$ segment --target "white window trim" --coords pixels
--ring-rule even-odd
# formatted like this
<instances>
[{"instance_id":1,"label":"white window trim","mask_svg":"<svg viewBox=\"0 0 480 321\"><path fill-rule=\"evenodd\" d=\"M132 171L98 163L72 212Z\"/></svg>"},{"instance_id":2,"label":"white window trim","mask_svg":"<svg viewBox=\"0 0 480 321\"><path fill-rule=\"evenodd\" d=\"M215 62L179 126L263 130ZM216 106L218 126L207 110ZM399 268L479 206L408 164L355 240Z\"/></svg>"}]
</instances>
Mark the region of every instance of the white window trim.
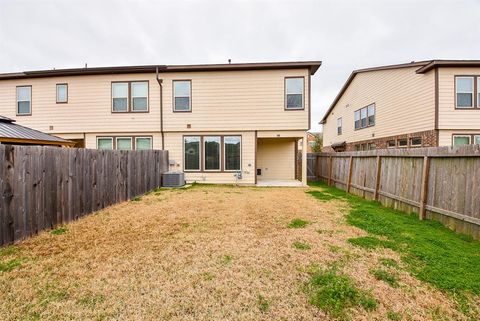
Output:
<instances>
[{"instance_id":1,"label":"white window trim","mask_svg":"<svg viewBox=\"0 0 480 321\"><path fill-rule=\"evenodd\" d=\"M125 82L112 82L111 85L111 112L114 113L128 113L130 109L130 105L129 96L130 89L129 82L127 81ZM125 97L115 97L114 94L114 85L125 84L127 85L127 96ZM122 98L122 99L126 98L127 102L126 110L124 111L115 111L114 108L114 98Z\"/></svg>"},{"instance_id":2,"label":"white window trim","mask_svg":"<svg viewBox=\"0 0 480 321\"><path fill-rule=\"evenodd\" d=\"M99 141L100 139L105 140L107 139L111 141L112 149L110 150L114 150L113 137L97 137L97 149L99 149ZM105 149L100 149L103 150L107 150Z\"/></svg>"},{"instance_id":3,"label":"white window trim","mask_svg":"<svg viewBox=\"0 0 480 321\"><path fill-rule=\"evenodd\" d=\"M66 83L62 83L60 84L56 84L56 102L57 104L61 104L68 103L68 84ZM65 87L66 91L65 100L59 100L59 87Z\"/></svg>"},{"instance_id":4,"label":"white window trim","mask_svg":"<svg viewBox=\"0 0 480 321\"><path fill-rule=\"evenodd\" d=\"M398 139L396 142L397 149L398 148L408 148L409 144L409 142L408 138L401 138L403 139ZM407 144L404 146L400 146L400 141L403 141L401 140L406 140Z\"/></svg>"},{"instance_id":5,"label":"white window trim","mask_svg":"<svg viewBox=\"0 0 480 321\"><path fill-rule=\"evenodd\" d=\"M479 137L480 139L480 134L478 135L474 135L473 140L473 144L476 144L477 137Z\"/></svg>"},{"instance_id":6,"label":"white window trim","mask_svg":"<svg viewBox=\"0 0 480 321\"><path fill-rule=\"evenodd\" d=\"M285 110L304 110L305 108L305 102L304 104L305 96L305 78L300 76L297 77L295 76L291 77L286 77L284 83L285 83L284 94L285 106ZM287 84L289 79L301 79L302 81L302 89L301 93L290 93L290 95L296 95L301 94L302 97L301 102L301 106L299 107L288 107L288 97L289 93L287 93Z\"/></svg>"},{"instance_id":7,"label":"white window trim","mask_svg":"<svg viewBox=\"0 0 480 321\"><path fill-rule=\"evenodd\" d=\"M420 137L412 137L408 139L410 140L409 141L410 147L419 147L423 146L423 139ZM414 144L412 143L414 139L420 139L421 143L419 144Z\"/></svg>"},{"instance_id":8,"label":"white window trim","mask_svg":"<svg viewBox=\"0 0 480 321\"><path fill-rule=\"evenodd\" d=\"M190 80L174 80L172 81L173 97L173 111L176 112L191 112L192 108L192 97L191 99L192 93L192 81ZM189 83L189 95L187 96L178 96L176 95L175 84L177 82L185 82ZM177 110L176 105L176 98L189 98L189 106L188 110Z\"/></svg>"},{"instance_id":9,"label":"white window trim","mask_svg":"<svg viewBox=\"0 0 480 321\"><path fill-rule=\"evenodd\" d=\"M16 115L21 116L27 116L32 114L32 86L28 85L24 85L26 86L17 86L16 89ZM19 100L18 97L18 89L20 88L29 88L30 92L30 98L29 100ZM19 102L25 102L27 101L30 103L29 106L29 112L27 113L20 113L19 110Z\"/></svg>"},{"instance_id":10,"label":"white window trim","mask_svg":"<svg viewBox=\"0 0 480 321\"><path fill-rule=\"evenodd\" d=\"M390 140L386 142L387 148L392 149L396 148L396 144L397 144L395 140ZM393 146L389 146L388 143L389 141L393 141L395 144Z\"/></svg>"},{"instance_id":11,"label":"white window trim","mask_svg":"<svg viewBox=\"0 0 480 321\"><path fill-rule=\"evenodd\" d=\"M455 108L458 109L473 109L475 104L474 105L475 97L475 77L471 76L456 76L455 79ZM458 80L460 79L471 79L472 81L472 91L470 92L462 92L458 91ZM471 94L472 98L472 102L471 106L458 106L457 101L457 94Z\"/></svg>"},{"instance_id":12,"label":"white window trim","mask_svg":"<svg viewBox=\"0 0 480 321\"><path fill-rule=\"evenodd\" d=\"M206 172L221 172L222 168L222 136L203 136L202 142L203 148L203 171ZM220 139L219 146L220 150L219 151L219 158L218 156L219 162L219 169L206 169L206 152L205 143L207 138L218 138Z\"/></svg>"},{"instance_id":13,"label":"white window trim","mask_svg":"<svg viewBox=\"0 0 480 321\"><path fill-rule=\"evenodd\" d=\"M149 139L150 143L150 149L153 149L153 145L152 141L153 143L152 137L148 136L136 136L135 139L135 150L137 150L138 142L137 144L138 139ZM120 138L122 138L121 136Z\"/></svg>"},{"instance_id":14,"label":"white window trim","mask_svg":"<svg viewBox=\"0 0 480 321\"><path fill-rule=\"evenodd\" d=\"M342 117L338 117L340 118L337 118L337 136L339 136L343 134L343 122ZM340 128L340 133L339 131Z\"/></svg>"},{"instance_id":15,"label":"white window trim","mask_svg":"<svg viewBox=\"0 0 480 321\"><path fill-rule=\"evenodd\" d=\"M454 145L455 139L457 137L464 137L468 138L468 142L470 142L466 145L471 145L472 143L472 136L467 134L463 135L459 134L460 135L453 135L452 140L452 147L455 147L455 143Z\"/></svg>"},{"instance_id":16,"label":"white window trim","mask_svg":"<svg viewBox=\"0 0 480 321\"><path fill-rule=\"evenodd\" d=\"M202 170L202 153L203 149L202 147L203 141L201 136L184 136L183 139L182 158L183 156L183 170L186 172L201 172ZM199 169L186 169L185 163L186 159L185 154L185 139L187 138L197 138L199 139L198 144L199 142L199 156L198 154L199 160Z\"/></svg>"},{"instance_id":17,"label":"white window trim","mask_svg":"<svg viewBox=\"0 0 480 321\"><path fill-rule=\"evenodd\" d=\"M133 139L132 137L122 136L118 136L120 137L115 137L115 141L116 145L115 146L115 150L122 150L118 148L118 140L121 139L129 139L130 141L130 149L128 150L133 150ZM121 149L124 150L126 149Z\"/></svg>"},{"instance_id":18,"label":"white window trim","mask_svg":"<svg viewBox=\"0 0 480 321\"><path fill-rule=\"evenodd\" d=\"M223 157L223 161L224 171L227 172L233 172L242 171L242 136L232 135L226 135L228 136L223 136L223 154L222 152ZM225 142L225 138L229 138L227 137L236 137L240 139L240 167L239 169L231 170L227 170L226 167L226 153Z\"/></svg>"},{"instance_id":19,"label":"white window trim","mask_svg":"<svg viewBox=\"0 0 480 321\"><path fill-rule=\"evenodd\" d=\"M129 83L129 87L128 89L131 94L130 95L130 104L131 105L127 106L127 112L144 113L145 113L149 112L149 82L147 81L133 81ZM142 83L146 84L147 88L147 92L146 96L134 96L132 86L133 88L133 84L142 84ZM146 98L147 100L147 108L144 110L135 110L133 100L135 98ZM132 106L129 110L128 107ZM112 107L113 109L113 104Z\"/></svg>"}]
</instances>

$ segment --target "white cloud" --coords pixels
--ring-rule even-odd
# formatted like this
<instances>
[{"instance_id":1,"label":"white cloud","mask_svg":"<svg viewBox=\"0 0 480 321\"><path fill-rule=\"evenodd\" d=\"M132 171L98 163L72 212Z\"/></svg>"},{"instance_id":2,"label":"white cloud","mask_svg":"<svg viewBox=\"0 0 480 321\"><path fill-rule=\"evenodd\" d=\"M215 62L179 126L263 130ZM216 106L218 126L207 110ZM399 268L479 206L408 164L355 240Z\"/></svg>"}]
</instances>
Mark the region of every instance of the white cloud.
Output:
<instances>
[{"instance_id":1,"label":"white cloud","mask_svg":"<svg viewBox=\"0 0 480 321\"><path fill-rule=\"evenodd\" d=\"M430 1L394 0L343 1L158 1L26 0L0 0L0 72L83 66L86 61L91 66L161 64L221 63L230 58L235 62L302 60L323 60L323 65L313 78L312 107L312 130L320 129L317 124L352 70L379 65L437 58L450 59L478 59L480 50L480 29L477 22L480 2L475 0L453 1L442 0Z\"/></svg>"}]
</instances>

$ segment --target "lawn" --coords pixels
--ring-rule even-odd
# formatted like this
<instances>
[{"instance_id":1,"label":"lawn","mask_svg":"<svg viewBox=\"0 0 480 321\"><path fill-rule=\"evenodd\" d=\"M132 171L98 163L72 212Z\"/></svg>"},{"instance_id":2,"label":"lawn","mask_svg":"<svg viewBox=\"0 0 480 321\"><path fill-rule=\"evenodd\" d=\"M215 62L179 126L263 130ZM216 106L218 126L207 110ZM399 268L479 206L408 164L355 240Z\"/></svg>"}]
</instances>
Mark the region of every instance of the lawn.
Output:
<instances>
[{"instance_id":1,"label":"lawn","mask_svg":"<svg viewBox=\"0 0 480 321\"><path fill-rule=\"evenodd\" d=\"M16 245L0 249L0 314L3 320L322 320L474 320L478 311L477 273L471 271L471 267L480 252L478 243L450 232L430 222L420 222L421 231L402 220L404 214L390 212L382 214L377 204L350 197L326 186L313 186L309 188L264 188L201 185L186 189L161 189L130 202L119 204ZM442 273L436 262L438 255L422 256L425 251L438 250L431 243L445 248L441 255L451 251L451 256L440 262L448 267L449 273ZM379 220L383 214L400 216L398 225L390 232L393 222ZM456 268L457 279L453 275L453 258L463 251ZM416 232L427 233L426 237L418 238Z\"/></svg>"}]
</instances>

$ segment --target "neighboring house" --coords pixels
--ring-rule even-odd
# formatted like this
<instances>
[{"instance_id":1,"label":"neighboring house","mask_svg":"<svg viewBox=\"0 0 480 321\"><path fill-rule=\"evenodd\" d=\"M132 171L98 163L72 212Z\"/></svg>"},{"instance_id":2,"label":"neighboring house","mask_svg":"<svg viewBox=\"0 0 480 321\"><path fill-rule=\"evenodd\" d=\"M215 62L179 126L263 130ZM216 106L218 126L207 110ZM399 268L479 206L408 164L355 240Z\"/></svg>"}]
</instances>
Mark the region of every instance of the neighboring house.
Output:
<instances>
[{"instance_id":1,"label":"neighboring house","mask_svg":"<svg viewBox=\"0 0 480 321\"><path fill-rule=\"evenodd\" d=\"M16 124L15 125L15 120L2 116L0 116L0 144L25 145L46 145L64 147L71 147L75 145L75 142L70 141L29 128Z\"/></svg>"},{"instance_id":2,"label":"neighboring house","mask_svg":"<svg viewBox=\"0 0 480 321\"><path fill-rule=\"evenodd\" d=\"M322 137L322 133L319 133L307 132L307 153L311 153L315 152L313 150L318 136ZM301 141L299 141L298 146L298 150L301 151L302 151L303 146Z\"/></svg>"},{"instance_id":3,"label":"neighboring house","mask_svg":"<svg viewBox=\"0 0 480 321\"><path fill-rule=\"evenodd\" d=\"M86 68L38 71L4 74L0 74L0 113L15 119L24 125L74 141L81 147L106 149L164 149L169 151L170 169L184 171L188 182L229 183L236 182L239 175L238 183L251 184L268 180L296 180L306 184L306 157L303 157L301 175L296 175L297 140L302 140L306 146L306 133L310 126L310 78L320 66L321 62L283 62L277 63L217 64L207 65L172 65Z\"/></svg>"},{"instance_id":4,"label":"neighboring house","mask_svg":"<svg viewBox=\"0 0 480 321\"><path fill-rule=\"evenodd\" d=\"M324 128L324 150L364 150L386 148L406 148L436 146L453 146L480 143L480 61L457 60L432 60L357 70L352 73L321 121Z\"/></svg>"}]
</instances>

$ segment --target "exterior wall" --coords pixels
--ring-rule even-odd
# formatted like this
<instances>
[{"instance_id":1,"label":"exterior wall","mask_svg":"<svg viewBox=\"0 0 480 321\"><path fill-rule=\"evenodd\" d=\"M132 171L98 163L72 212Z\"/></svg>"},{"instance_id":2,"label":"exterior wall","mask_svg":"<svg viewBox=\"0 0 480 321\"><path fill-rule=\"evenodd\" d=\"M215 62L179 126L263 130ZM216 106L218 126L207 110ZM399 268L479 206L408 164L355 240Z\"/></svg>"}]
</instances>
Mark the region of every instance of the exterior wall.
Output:
<instances>
[{"instance_id":1,"label":"exterior wall","mask_svg":"<svg viewBox=\"0 0 480 321\"><path fill-rule=\"evenodd\" d=\"M291 180L295 179L296 148L295 147L296 141L291 139L273 138L271 139L259 139L257 143L257 168L262 169L262 175L258 176L258 180L267 180L271 179L278 180Z\"/></svg>"},{"instance_id":2,"label":"exterior wall","mask_svg":"<svg viewBox=\"0 0 480 321\"><path fill-rule=\"evenodd\" d=\"M345 142L349 143L404 134L433 130L435 122L435 80L433 71L423 74L414 73L420 67L416 66L409 68L402 68L364 72L358 73L348 87L326 120L324 127L323 146L329 146L334 143ZM375 102L376 114L375 126L354 130L354 112ZM342 134L337 136L337 121L338 117L342 117Z\"/></svg>"},{"instance_id":3,"label":"exterior wall","mask_svg":"<svg viewBox=\"0 0 480 321\"><path fill-rule=\"evenodd\" d=\"M242 135L242 167L243 179L238 183L255 184L255 130L259 137L289 138L289 143L281 146L279 155L283 157L283 149L289 149L286 174L280 170L274 169L282 177L294 179L295 172L294 141L305 137L306 131L309 127L309 70L305 68L292 69L239 71L166 72L158 74L162 81L162 97L165 149L169 151L170 159L177 163L171 170L183 170L183 135ZM85 148L97 148L97 137L140 136L151 136L153 149L162 149L160 125L160 89L154 73L140 73L52 77L8 80L0 80L0 115L15 119L20 124L51 134L68 139L84 140ZM149 81L149 112L135 113L111 113L111 83L119 81ZM304 110L285 110L285 77L297 77L304 77ZM191 80L191 112L173 112L173 80L186 80ZM16 116L16 86L32 85L32 114L28 116ZM186 173L186 180L210 183L234 183L235 179L233 172ZM68 103L56 104L56 85L60 83L68 83ZM306 183L306 167L304 163L302 175Z\"/></svg>"},{"instance_id":4,"label":"exterior wall","mask_svg":"<svg viewBox=\"0 0 480 321\"><path fill-rule=\"evenodd\" d=\"M210 135L214 136L231 135L238 135L242 137L241 150L242 179L237 182L240 184L255 184L255 132L236 131L234 132L203 132L165 133L165 149L169 151L169 161L176 163L172 166L170 166L170 170L175 171L183 171L183 135ZM235 182L234 172L186 172L185 174L187 182L212 183L220 184L225 183L231 183Z\"/></svg>"},{"instance_id":5,"label":"exterior wall","mask_svg":"<svg viewBox=\"0 0 480 321\"><path fill-rule=\"evenodd\" d=\"M175 131L258 130L307 130L309 126L309 110L308 87L309 73L308 69L271 70L161 73L159 77L163 80L163 97L164 131ZM160 131L160 88L153 73L120 74L50 77L0 81L0 115L15 119L20 124L51 134L66 134L90 132L123 132ZM111 81L137 81L149 81L149 113L111 113ZM305 110L284 110L284 85L285 77L297 76L305 78L304 102ZM172 80L191 79L192 93L192 112L173 112ZM32 85L32 116L16 116L16 86ZM56 104L56 87L57 83L68 83L68 104Z\"/></svg>"},{"instance_id":6,"label":"exterior wall","mask_svg":"<svg viewBox=\"0 0 480 321\"><path fill-rule=\"evenodd\" d=\"M454 134L473 135L480 135L480 123L477 129L471 130L454 129L452 130L440 130L439 133L439 146L452 146L453 144L453 136Z\"/></svg>"},{"instance_id":7,"label":"exterior wall","mask_svg":"<svg viewBox=\"0 0 480 321\"><path fill-rule=\"evenodd\" d=\"M438 68L439 100L438 113L439 111L439 129L444 130L471 130L474 132L480 132L480 109L455 109L455 76L458 75L480 76L480 68L469 68L463 67L461 68ZM443 138L440 140L442 145L448 141ZM451 136L447 145L451 146Z\"/></svg>"}]
</instances>

